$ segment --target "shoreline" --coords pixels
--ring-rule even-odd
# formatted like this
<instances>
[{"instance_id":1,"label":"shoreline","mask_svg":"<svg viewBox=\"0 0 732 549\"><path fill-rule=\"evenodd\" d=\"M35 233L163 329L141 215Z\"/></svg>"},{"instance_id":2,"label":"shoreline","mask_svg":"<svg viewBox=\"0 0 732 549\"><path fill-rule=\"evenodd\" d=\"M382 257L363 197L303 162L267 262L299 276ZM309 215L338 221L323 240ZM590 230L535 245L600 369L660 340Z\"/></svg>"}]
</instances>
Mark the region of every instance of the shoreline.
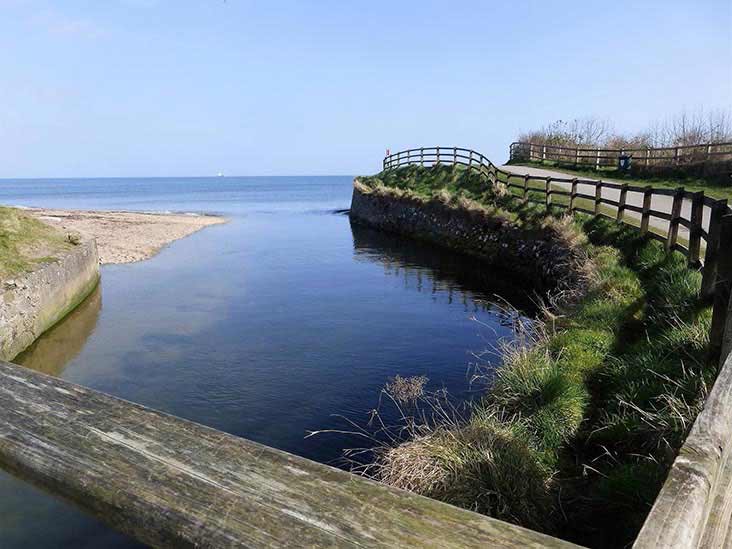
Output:
<instances>
[{"instance_id":1,"label":"shoreline","mask_svg":"<svg viewBox=\"0 0 732 549\"><path fill-rule=\"evenodd\" d=\"M155 213L124 211L86 210L74 210L50 208L20 207L23 211L37 219L67 234L70 239L78 235L85 239L92 238L96 240L101 264L120 264L137 262L151 258L172 242L186 237L206 227L229 222L227 218L208 214L176 213Z\"/></svg>"}]
</instances>

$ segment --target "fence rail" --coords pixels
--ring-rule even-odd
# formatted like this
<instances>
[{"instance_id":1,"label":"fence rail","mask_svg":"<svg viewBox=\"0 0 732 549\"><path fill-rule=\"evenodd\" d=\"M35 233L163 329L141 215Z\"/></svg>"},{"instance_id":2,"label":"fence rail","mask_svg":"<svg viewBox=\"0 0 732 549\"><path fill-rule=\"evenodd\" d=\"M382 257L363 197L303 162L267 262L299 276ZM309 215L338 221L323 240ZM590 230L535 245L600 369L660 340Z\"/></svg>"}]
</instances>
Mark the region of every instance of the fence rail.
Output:
<instances>
[{"instance_id":1,"label":"fence rail","mask_svg":"<svg viewBox=\"0 0 732 549\"><path fill-rule=\"evenodd\" d=\"M632 156L634 166L644 168L664 168L681 167L723 161L732 161L732 142L709 143L685 146L650 148L589 148L539 144L527 142L515 142L510 145L510 159L516 161L551 161L568 164L589 166L595 168L616 166L620 155L626 154Z\"/></svg>"},{"instance_id":2,"label":"fence rail","mask_svg":"<svg viewBox=\"0 0 732 549\"><path fill-rule=\"evenodd\" d=\"M301 547L336 548L438 547L447 549L575 547L569 543L498 520L374 482L358 476L178 418L0 360L0 466L50 492L70 500L117 529L150 546L168 548L292 548Z\"/></svg>"},{"instance_id":3,"label":"fence rail","mask_svg":"<svg viewBox=\"0 0 732 549\"><path fill-rule=\"evenodd\" d=\"M401 151L384 158L383 167L385 171L416 164L427 167L443 164L460 164L485 176L491 185L502 183L508 186L517 200L543 202L548 210L554 207L606 216L637 226L641 232L663 241L668 250L678 250L686 255L690 265L703 269L702 294L714 305L710 334L710 358L720 360L720 373L701 412L679 453L634 545L638 549L715 547L732 545L732 413L728 407L732 391L732 215L726 201L705 196L703 192L689 192L683 189L661 189L579 178L520 175L500 169L475 150L453 147L430 147ZM564 197L565 203L551 201L553 196ZM702 259L702 241L706 246Z\"/></svg>"},{"instance_id":4,"label":"fence rail","mask_svg":"<svg viewBox=\"0 0 732 549\"><path fill-rule=\"evenodd\" d=\"M410 165L428 167L440 165L461 165L486 177L490 185L505 184L517 198L525 202L543 203L547 209L557 208L611 218L638 227L640 232L663 242L667 250L679 251L686 256L690 267L702 269L702 295L711 300L724 284L720 284L720 276L723 280L732 279L732 273L719 272L720 257L732 244L732 240L722 242L723 226L732 222L727 200L705 196L704 191L690 192L681 187L674 189L635 186L622 183L580 178L526 175L519 175L499 168L479 152L467 148L438 146L403 150L386 156L383 161L383 170L387 171ZM722 346L721 332L713 336L712 347L720 350ZM724 303L724 313L718 320L724 328L727 318L728 294Z\"/></svg>"}]
</instances>

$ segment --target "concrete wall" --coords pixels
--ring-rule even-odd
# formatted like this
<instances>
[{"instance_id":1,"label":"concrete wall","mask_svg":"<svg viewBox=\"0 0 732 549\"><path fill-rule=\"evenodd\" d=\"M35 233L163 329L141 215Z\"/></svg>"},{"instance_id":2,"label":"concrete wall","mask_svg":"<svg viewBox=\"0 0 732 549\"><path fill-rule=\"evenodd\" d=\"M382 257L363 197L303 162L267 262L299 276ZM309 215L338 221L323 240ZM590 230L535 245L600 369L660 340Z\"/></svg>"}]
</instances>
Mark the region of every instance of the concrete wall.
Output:
<instances>
[{"instance_id":1,"label":"concrete wall","mask_svg":"<svg viewBox=\"0 0 732 549\"><path fill-rule=\"evenodd\" d=\"M356 183L354 189L350 214L353 220L376 228L424 240L477 257L483 261L506 269L532 284L537 291L548 291L560 288L576 288L578 271L574 268L584 263L578 251L566 245L559 234L550 227L538 230L528 230L517 227L514 223L476 211L454 208L436 200L423 201L408 197L399 197L379 191L368 192Z\"/></svg>"},{"instance_id":2,"label":"concrete wall","mask_svg":"<svg viewBox=\"0 0 732 549\"><path fill-rule=\"evenodd\" d=\"M26 348L40 335L53 326L75 308L97 285L99 278L99 264L96 243L92 240L83 242L56 261L42 265L32 272L20 274L16 277L0 282L0 360L11 360Z\"/></svg>"}]
</instances>

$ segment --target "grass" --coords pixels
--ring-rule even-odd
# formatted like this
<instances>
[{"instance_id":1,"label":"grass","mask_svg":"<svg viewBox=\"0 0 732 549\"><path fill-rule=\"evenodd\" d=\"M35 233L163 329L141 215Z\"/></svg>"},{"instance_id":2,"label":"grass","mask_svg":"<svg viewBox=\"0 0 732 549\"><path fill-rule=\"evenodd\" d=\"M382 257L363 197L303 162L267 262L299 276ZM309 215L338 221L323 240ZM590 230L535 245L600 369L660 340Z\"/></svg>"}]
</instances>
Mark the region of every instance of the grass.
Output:
<instances>
[{"instance_id":1,"label":"grass","mask_svg":"<svg viewBox=\"0 0 732 549\"><path fill-rule=\"evenodd\" d=\"M550 161L542 162L535 162L522 161L520 162L509 162L510 165L526 166L546 169L577 176L584 176L594 179L599 179L640 186L650 186L675 189L681 187L693 192L704 191L706 195L719 199L727 199L732 200L732 184L723 185L719 183L719 179L712 180L701 177L681 175L677 177L654 177L630 176L626 173L614 168L602 168L595 170L585 167L575 167Z\"/></svg>"},{"instance_id":2,"label":"grass","mask_svg":"<svg viewBox=\"0 0 732 549\"><path fill-rule=\"evenodd\" d=\"M62 233L25 213L21 210L5 207L0 207L0 278L6 278L32 269L40 264L54 261L57 254L64 250L72 248L74 244Z\"/></svg>"},{"instance_id":3,"label":"grass","mask_svg":"<svg viewBox=\"0 0 732 549\"><path fill-rule=\"evenodd\" d=\"M699 410L716 375L716 367L705 359L711 313L699 296L701 273L688 269L683 255L666 252L659 242L641 236L633 227L581 214L559 220L559 213L524 204L502 189L495 190L458 167L419 168L414 166L362 180L372 188L388 187L421 196L440 196L455 203L465 199L497 212L507 212L516 223L528 226L555 222L574 235L571 241L587 255L586 291L558 303L547 315L542 329L532 334L531 342L504 347L504 364L488 382L484 396L460 419L440 413L415 415L422 420L411 420L406 443L399 440L378 450L376 464L368 470L378 480L595 547L617 547L631 543L645 518L673 460Z\"/></svg>"},{"instance_id":4,"label":"grass","mask_svg":"<svg viewBox=\"0 0 732 549\"><path fill-rule=\"evenodd\" d=\"M515 220L516 216L514 212L504 209L496 201L495 190L486 184L486 179L475 171L465 169L461 166L440 165L429 168L412 165L400 169L381 173L376 176L360 177L359 184L368 191L387 192L402 196L410 196L422 199L434 199L467 209L479 210L509 219Z\"/></svg>"}]
</instances>

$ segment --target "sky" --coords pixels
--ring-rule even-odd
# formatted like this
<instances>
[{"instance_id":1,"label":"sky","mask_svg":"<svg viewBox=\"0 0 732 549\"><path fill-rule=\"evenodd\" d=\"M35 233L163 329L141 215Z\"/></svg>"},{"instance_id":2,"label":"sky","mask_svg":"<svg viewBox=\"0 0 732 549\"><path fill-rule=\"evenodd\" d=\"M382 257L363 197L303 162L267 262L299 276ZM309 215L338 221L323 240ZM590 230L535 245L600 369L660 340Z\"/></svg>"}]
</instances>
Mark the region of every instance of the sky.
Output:
<instances>
[{"instance_id":1,"label":"sky","mask_svg":"<svg viewBox=\"0 0 732 549\"><path fill-rule=\"evenodd\" d=\"M609 120L618 131L636 131L683 110L732 109L732 0L708 0L447 2L405 1L86 0L0 0L0 178L244 175L352 175L378 172L384 152L422 146L462 146L478 150L499 164L507 159L508 147L518 134L563 118L595 117Z\"/></svg>"}]
</instances>

